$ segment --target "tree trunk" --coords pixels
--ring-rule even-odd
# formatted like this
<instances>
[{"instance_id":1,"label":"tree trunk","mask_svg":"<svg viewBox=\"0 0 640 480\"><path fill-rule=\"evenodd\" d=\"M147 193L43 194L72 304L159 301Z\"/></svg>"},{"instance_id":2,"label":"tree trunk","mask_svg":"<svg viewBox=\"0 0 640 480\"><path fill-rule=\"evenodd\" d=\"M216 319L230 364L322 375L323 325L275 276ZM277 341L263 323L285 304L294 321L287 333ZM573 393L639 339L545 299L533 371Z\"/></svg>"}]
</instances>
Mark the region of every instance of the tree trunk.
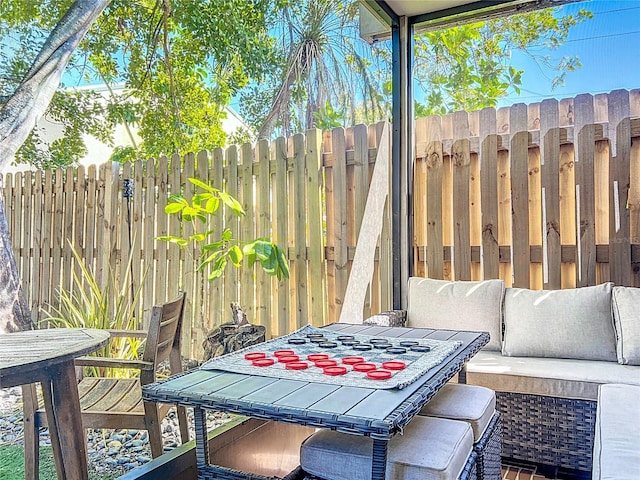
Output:
<instances>
[{"instance_id":1,"label":"tree trunk","mask_svg":"<svg viewBox=\"0 0 640 480\"><path fill-rule=\"evenodd\" d=\"M38 120L45 112L59 84L70 57L94 21L111 0L76 0L53 30L19 86L0 111L0 173L9 164L32 130Z\"/></svg>"},{"instance_id":2,"label":"tree trunk","mask_svg":"<svg viewBox=\"0 0 640 480\"><path fill-rule=\"evenodd\" d=\"M38 120L45 112L59 84L70 57L94 21L111 0L76 0L53 30L19 86L0 111L0 173L11 162L15 154L27 138ZM27 303L23 293L11 244L2 198L0 195L0 333L34 328Z\"/></svg>"},{"instance_id":3,"label":"tree trunk","mask_svg":"<svg viewBox=\"0 0 640 480\"><path fill-rule=\"evenodd\" d=\"M35 327L32 321L29 308L21 287L19 275L16 264L11 245L9 231L4 208L4 203L0 194L0 333L10 332L34 329Z\"/></svg>"}]
</instances>

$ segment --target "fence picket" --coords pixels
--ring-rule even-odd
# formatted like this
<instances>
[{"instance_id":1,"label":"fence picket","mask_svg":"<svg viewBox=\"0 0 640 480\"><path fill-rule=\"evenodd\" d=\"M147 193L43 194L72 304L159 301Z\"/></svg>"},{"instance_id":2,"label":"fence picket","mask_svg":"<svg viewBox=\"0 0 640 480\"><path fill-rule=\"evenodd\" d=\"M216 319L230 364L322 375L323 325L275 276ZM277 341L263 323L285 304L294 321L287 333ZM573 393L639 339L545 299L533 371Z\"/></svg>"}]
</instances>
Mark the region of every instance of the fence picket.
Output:
<instances>
[{"instance_id":1,"label":"fence picket","mask_svg":"<svg viewBox=\"0 0 640 480\"><path fill-rule=\"evenodd\" d=\"M271 221L272 217L271 208L271 180L270 161L269 142L263 139L258 142L256 155L258 163L256 185L257 189L256 202L256 236L259 238L273 238L273 233L271 229ZM271 303L271 278L260 268L255 269L257 291L256 296L256 322L261 325L265 326L267 338L270 338L272 334L271 317L272 312Z\"/></svg>"},{"instance_id":2,"label":"fence picket","mask_svg":"<svg viewBox=\"0 0 640 480\"><path fill-rule=\"evenodd\" d=\"M277 219L275 241L288 252L289 250L289 237L288 233L289 225L288 221L289 213L287 197L288 197L288 184L287 173L288 165L287 144L285 138L278 138L275 142L275 177L274 186L275 192L274 196L276 204L276 217ZM276 323L273 329L277 332L290 331L289 306L289 293L287 289L288 283L284 280L278 281L277 296L277 306Z\"/></svg>"},{"instance_id":3,"label":"fence picket","mask_svg":"<svg viewBox=\"0 0 640 480\"><path fill-rule=\"evenodd\" d=\"M187 328L183 328L183 333L182 346L184 351L191 351L195 346L193 331L196 320L194 313L194 306L196 306L196 286L195 277L196 263L198 258L197 247L191 242L186 246L179 250L180 259L175 260L176 268L169 268L170 273L180 271L178 265L182 264L182 273L181 277L175 279L170 279L169 285L177 280L182 282L184 290L187 293L185 299L185 311L188 319ZM182 172L179 186L176 186L172 177L171 189L172 193L178 191L178 188L182 188L184 197L190 201L197 189L188 179L196 177L195 172L195 154L189 153L184 156L184 161L182 167ZM183 222L181 226L183 237L188 238L195 233L192 222ZM172 173L175 164L180 164L180 159L175 154L172 158ZM169 296L173 297L173 292L169 292ZM176 217L171 217L172 221ZM172 258L170 253L169 257Z\"/></svg>"},{"instance_id":4,"label":"fence picket","mask_svg":"<svg viewBox=\"0 0 640 480\"><path fill-rule=\"evenodd\" d=\"M143 327L148 329L152 307L155 302L155 289L154 287L157 283L156 272L160 269L156 268L157 256L159 248L156 248L157 240L154 239L159 235L156 231L156 225L159 221L159 217L156 213L156 180L158 172L155 161L151 159L146 162L144 202L145 200L144 211L145 215L143 223L143 234L139 241L140 241L143 248L142 252L143 270L145 274L145 278L143 290Z\"/></svg>"},{"instance_id":5,"label":"fence picket","mask_svg":"<svg viewBox=\"0 0 640 480\"><path fill-rule=\"evenodd\" d=\"M557 100L547 99L541 103L540 136L541 166L542 172L543 210L542 226L543 230L543 257L544 285L546 289L559 289L561 285L561 265L560 212L559 171L560 157L559 122L559 106ZM535 224L532 228L536 228Z\"/></svg>"},{"instance_id":6,"label":"fence picket","mask_svg":"<svg viewBox=\"0 0 640 480\"><path fill-rule=\"evenodd\" d=\"M231 146L226 151L226 164L225 191L237 199L238 197L238 151L236 146ZM224 290L225 298L224 305L228 306L233 302L240 302L238 295L239 276L236 269L230 268L225 271L224 280ZM224 210L225 227L230 229L234 238L238 238L239 232L238 219L231 209L225 206Z\"/></svg>"},{"instance_id":7,"label":"fence picket","mask_svg":"<svg viewBox=\"0 0 640 480\"><path fill-rule=\"evenodd\" d=\"M609 235L609 261L611 281L619 285L629 285L631 278L631 262L629 214L628 203L631 144L630 125L630 114L629 93L625 90L616 90L609 95L609 127L611 147L609 161L609 201L611 210L610 214Z\"/></svg>"},{"instance_id":8,"label":"fence picket","mask_svg":"<svg viewBox=\"0 0 640 480\"><path fill-rule=\"evenodd\" d=\"M578 273L577 286L596 285L596 253L595 230L595 203L594 178L595 134L593 97L587 94L576 96L575 103L575 136L577 143L574 148L576 171L576 198L578 202L577 212L579 216L578 227Z\"/></svg>"},{"instance_id":9,"label":"fence picket","mask_svg":"<svg viewBox=\"0 0 640 480\"><path fill-rule=\"evenodd\" d=\"M415 120L415 133L416 139L423 139L419 144L416 141L415 152L413 186L413 208L414 216L418 218L425 218L427 215L427 196L428 192L427 185L427 166L429 159L426 140L429 118L426 117ZM414 275L424 277L428 276L428 272L426 260L428 247L427 240L427 222L416 222L413 233L415 241L414 248Z\"/></svg>"},{"instance_id":10,"label":"fence picket","mask_svg":"<svg viewBox=\"0 0 640 480\"><path fill-rule=\"evenodd\" d=\"M329 299L330 305L334 305L334 316L330 317L332 321L337 321L340 315L348 280L348 247L349 243L347 208L347 178L346 137L344 128L337 128L332 131L333 173L333 181L334 193L333 197L334 211L333 219L334 237L335 295Z\"/></svg>"},{"instance_id":11,"label":"fence picket","mask_svg":"<svg viewBox=\"0 0 640 480\"><path fill-rule=\"evenodd\" d=\"M208 327L210 328L214 325L219 325L225 321L224 311L225 307L224 301L224 285L222 279L217 279L208 283L206 271L203 276L208 285L208 289L210 298L209 323ZM224 187L224 176L223 172L224 166L224 152L221 148L217 148L213 151L212 158L212 162L210 166L210 185L223 191ZM221 204L218 211L213 218L212 229L217 237L221 235L224 229L224 217L223 215L224 209Z\"/></svg>"},{"instance_id":12,"label":"fence picket","mask_svg":"<svg viewBox=\"0 0 640 480\"><path fill-rule=\"evenodd\" d=\"M514 287L528 288L530 284L530 263L528 195L528 145L529 137L527 129L527 110L525 104L516 104L510 108L510 162L512 205L512 256Z\"/></svg>"},{"instance_id":13,"label":"fence picket","mask_svg":"<svg viewBox=\"0 0 640 480\"><path fill-rule=\"evenodd\" d=\"M47 170L44 173L43 198L42 237L41 249L42 261L41 292L41 305L51 305L55 297L55 291L51 291L58 282L54 283L51 274L51 267L52 251L51 247L52 237L51 221L54 213L52 200L53 198L53 170Z\"/></svg>"},{"instance_id":14,"label":"fence picket","mask_svg":"<svg viewBox=\"0 0 640 480\"><path fill-rule=\"evenodd\" d=\"M469 210L470 198L470 171L471 167L468 117L466 112L456 112L453 116L453 134L454 142L452 148L453 178L453 231L454 279L459 280L471 280L471 254L470 231L470 214Z\"/></svg>"},{"instance_id":15,"label":"fence picket","mask_svg":"<svg viewBox=\"0 0 640 480\"><path fill-rule=\"evenodd\" d=\"M244 241L248 241L255 238L254 231L254 216L253 175L253 149L251 144L244 144L241 148L240 183L241 187L239 199L245 211L245 215L240 221L240 239ZM243 268L240 272L240 280L241 304L248 318L252 322L256 322L256 317L254 295L253 269Z\"/></svg>"},{"instance_id":16,"label":"fence picket","mask_svg":"<svg viewBox=\"0 0 640 480\"><path fill-rule=\"evenodd\" d=\"M481 147L480 154L481 198L480 203L482 215L482 266L484 279L494 279L499 278L498 203L498 192L497 183L498 179L497 164L498 152L496 116L496 111L492 108L485 108L480 113L479 126L480 130L479 134Z\"/></svg>"},{"instance_id":17,"label":"fence picket","mask_svg":"<svg viewBox=\"0 0 640 480\"><path fill-rule=\"evenodd\" d=\"M444 279L443 232L443 171L444 167L443 160L441 121L439 116L429 117L427 132L427 216L427 268L428 274L431 278Z\"/></svg>"},{"instance_id":18,"label":"fence picket","mask_svg":"<svg viewBox=\"0 0 640 480\"><path fill-rule=\"evenodd\" d=\"M308 231L307 236L309 238L308 247L309 254L308 258L310 314L309 323L318 326L323 325L325 316L324 312L325 304L323 265L324 251L322 242L313 240L323 238L322 225L323 212L321 207L322 178L322 134L320 130L315 129L307 131L306 179Z\"/></svg>"},{"instance_id":19,"label":"fence picket","mask_svg":"<svg viewBox=\"0 0 640 480\"><path fill-rule=\"evenodd\" d=\"M297 134L292 137L293 155L293 170L290 182L293 190L290 196L290 208L294 213L292 229L294 244L294 257L291 288L295 301L295 325L299 328L309 323L308 300L307 261L306 249L307 207L305 185L306 181L305 174L305 137L301 134Z\"/></svg>"}]
</instances>

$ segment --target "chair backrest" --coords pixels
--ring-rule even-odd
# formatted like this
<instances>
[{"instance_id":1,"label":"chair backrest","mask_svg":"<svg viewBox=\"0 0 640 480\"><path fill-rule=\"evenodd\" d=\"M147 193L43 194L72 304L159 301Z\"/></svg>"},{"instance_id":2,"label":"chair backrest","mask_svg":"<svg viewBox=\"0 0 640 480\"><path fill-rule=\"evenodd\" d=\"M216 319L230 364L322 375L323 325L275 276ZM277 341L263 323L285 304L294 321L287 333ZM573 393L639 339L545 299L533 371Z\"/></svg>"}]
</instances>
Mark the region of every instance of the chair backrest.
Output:
<instances>
[{"instance_id":1,"label":"chair backrest","mask_svg":"<svg viewBox=\"0 0 640 480\"><path fill-rule=\"evenodd\" d=\"M181 292L176 299L163 304L154 306L152 312L146 344L144 349L143 360L152 362L157 368L158 364L169 358L172 374L181 371L181 358L180 354L183 318L186 292Z\"/></svg>"}]
</instances>

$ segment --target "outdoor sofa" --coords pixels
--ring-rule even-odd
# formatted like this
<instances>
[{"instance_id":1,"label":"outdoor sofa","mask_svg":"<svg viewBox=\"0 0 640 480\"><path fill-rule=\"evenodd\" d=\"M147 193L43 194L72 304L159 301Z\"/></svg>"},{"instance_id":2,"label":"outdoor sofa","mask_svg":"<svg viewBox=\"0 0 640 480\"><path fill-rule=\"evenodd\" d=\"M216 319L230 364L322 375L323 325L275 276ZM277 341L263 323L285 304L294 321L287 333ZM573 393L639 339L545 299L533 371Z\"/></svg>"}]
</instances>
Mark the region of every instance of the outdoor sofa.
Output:
<instances>
[{"instance_id":1,"label":"outdoor sofa","mask_svg":"<svg viewBox=\"0 0 640 480\"><path fill-rule=\"evenodd\" d=\"M458 330L489 331L492 340L470 360L458 381L487 387L497 391L497 409L501 414L503 426L503 457L574 470L591 471L599 387L605 384L640 385L640 288L620 287L607 282L596 286L558 290L532 290L505 287L503 280L489 280L476 282L450 281L414 277L409 280L408 307L406 311L385 312L367 319L364 323ZM636 455L630 455L628 468L640 468L640 444L636 443ZM637 435L640 425L632 424L627 427L631 435Z\"/></svg>"}]
</instances>

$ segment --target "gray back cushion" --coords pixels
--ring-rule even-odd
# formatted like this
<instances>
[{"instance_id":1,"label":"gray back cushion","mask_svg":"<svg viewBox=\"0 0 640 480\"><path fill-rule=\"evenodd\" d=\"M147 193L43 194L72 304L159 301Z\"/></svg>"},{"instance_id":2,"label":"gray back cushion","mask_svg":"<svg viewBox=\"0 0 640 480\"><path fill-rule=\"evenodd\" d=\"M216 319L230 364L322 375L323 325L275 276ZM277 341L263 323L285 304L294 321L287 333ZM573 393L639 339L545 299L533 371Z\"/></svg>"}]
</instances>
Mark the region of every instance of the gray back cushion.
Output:
<instances>
[{"instance_id":1,"label":"gray back cushion","mask_svg":"<svg viewBox=\"0 0 640 480\"><path fill-rule=\"evenodd\" d=\"M504 318L505 328L502 354L509 356L526 356L616 361L616 341L611 310L612 282L595 286L560 290L535 290L512 288L507 289L505 295Z\"/></svg>"},{"instance_id":2,"label":"gray back cushion","mask_svg":"<svg viewBox=\"0 0 640 480\"><path fill-rule=\"evenodd\" d=\"M617 286L613 288L613 310L614 320L617 336L617 349L618 363L623 364L640 365L640 288Z\"/></svg>"},{"instance_id":3,"label":"gray back cushion","mask_svg":"<svg viewBox=\"0 0 640 480\"><path fill-rule=\"evenodd\" d=\"M409 293L407 315L407 325L411 327L419 327L441 329L477 331L489 332L490 340L484 349L489 350L501 351L501 322L504 291L504 280L466 281L450 281L416 277L411 277L409 281Z\"/></svg>"}]
</instances>

